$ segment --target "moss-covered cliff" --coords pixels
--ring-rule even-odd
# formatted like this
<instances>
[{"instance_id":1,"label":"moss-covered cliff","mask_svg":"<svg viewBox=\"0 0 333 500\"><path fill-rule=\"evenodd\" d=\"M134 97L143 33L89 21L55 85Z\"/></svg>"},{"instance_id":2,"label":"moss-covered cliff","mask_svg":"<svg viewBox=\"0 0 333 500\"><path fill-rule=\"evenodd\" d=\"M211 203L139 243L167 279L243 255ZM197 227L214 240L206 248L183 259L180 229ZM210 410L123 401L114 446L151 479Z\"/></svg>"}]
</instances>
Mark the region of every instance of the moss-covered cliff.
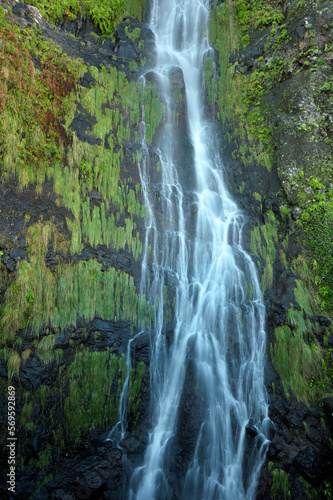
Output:
<instances>
[{"instance_id":1,"label":"moss-covered cliff","mask_svg":"<svg viewBox=\"0 0 333 500\"><path fill-rule=\"evenodd\" d=\"M147 438L147 414L149 401L149 336L145 333L132 343L130 373L124 356L131 335L154 323L154 306L138 295L145 211L141 195L139 170L142 110L144 106L148 147L153 144L155 133L163 123L164 109L154 76L149 74L144 87L138 77L148 71L154 60L154 36L143 23L147 3L118 0L98 2L69 0L32 3L34 7L10 0L0 2L0 210L1 398L2 498L12 498L7 490L7 387L16 388L16 485L19 498L124 498L127 483L126 468L115 442L104 442L117 419L121 392L127 375L129 379L128 432L122 446L134 464L142 456ZM333 5L331 1L228 0L211 2L210 40L216 56L205 60L206 112L216 119L230 190L249 216L243 243L257 262L267 310L267 387L271 402L270 416L275 428L258 489L258 498L332 498L333 318L333 206L332 197L333 65ZM175 118L183 128L185 108L180 78L174 92ZM159 174L152 147L153 178ZM172 304L172 292L167 290L164 299Z\"/></svg>"},{"instance_id":2,"label":"moss-covered cliff","mask_svg":"<svg viewBox=\"0 0 333 500\"><path fill-rule=\"evenodd\" d=\"M250 215L245 244L257 259L267 311L268 350L267 387L271 400L270 416L276 427L259 486L258 498L332 498L332 430L331 423L333 382L332 293L333 263L332 240L332 150L331 123L333 119L331 103L333 11L333 2L309 2L249 1L237 0L214 4L211 19L211 42L217 50L215 65L207 63L205 76L208 93L207 103L212 112L216 113L223 126L223 151L231 190Z\"/></svg>"},{"instance_id":3,"label":"moss-covered cliff","mask_svg":"<svg viewBox=\"0 0 333 500\"><path fill-rule=\"evenodd\" d=\"M150 64L153 35L141 24L145 3L109 2L105 5L89 3L55 2L41 8L49 19L64 23L68 33L47 23L35 8L14 1L0 3L0 50L1 248L1 371L2 405L1 415L2 479L2 498L12 497L6 486L7 460L7 385L16 387L16 494L21 498L35 497L52 498L51 489L71 488L97 492L104 488L107 477L97 471L91 483L80 476L82 451L95 440L98 448L117 421L121 392L128 370L124 354L129 339L137 329L154 321L154 310L138 294L145 211L142 201L138 163L140 159L140 124L143 106L145 110L147 144L151 143L155 131L163 119L163 108L155 83L135 84L140 72ZM135 428L140 414L146 412L148 401L143 405L141 385L149 382L147 338L142 356L133 360L129 381L128 426ZM105 460L121 461L111 444L101 452ZM139 20L129 18L114 32L115 24L128 14L138 15ZM86 468L91 474L100 459ZM114 19L106 16L108 8L115 13ZM61 480L65 466L69 475ZM113 38L105 36L112 31Z\"/></svg>"}]
</instances>

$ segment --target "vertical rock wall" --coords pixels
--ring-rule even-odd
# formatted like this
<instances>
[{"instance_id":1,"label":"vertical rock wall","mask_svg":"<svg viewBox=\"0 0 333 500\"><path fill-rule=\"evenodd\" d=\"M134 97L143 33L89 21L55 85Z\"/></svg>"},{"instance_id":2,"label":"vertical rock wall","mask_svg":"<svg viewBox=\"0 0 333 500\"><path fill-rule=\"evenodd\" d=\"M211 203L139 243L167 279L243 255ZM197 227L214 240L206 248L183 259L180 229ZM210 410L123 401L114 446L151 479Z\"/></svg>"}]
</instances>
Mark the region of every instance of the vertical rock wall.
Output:
<instances>
[{"instance_id":1,"label":"vertical rock wall","mask_svg":"<svg viewBox=\"0 0 333 500\"><path fill-rule=\"evenodd\" d=\"M214 4L211 19L211 41L216 49L215 61L206 64L207 110L217 116L221 126L222 147L227 177L233 194L248 213L248 228L244 235L245 244L258 263L267 316L267 364L266 383L270 398L270 415L275 427L266 463L262 471L257 498L323 498L332 496L332 357L332 302L331 298L332 254L328 241L332 242L331 209L331 178L332 146L330 124L332 119L331 106L333 11L331 2L268 2L235 0Z\"/></svg>"}]
</instances>

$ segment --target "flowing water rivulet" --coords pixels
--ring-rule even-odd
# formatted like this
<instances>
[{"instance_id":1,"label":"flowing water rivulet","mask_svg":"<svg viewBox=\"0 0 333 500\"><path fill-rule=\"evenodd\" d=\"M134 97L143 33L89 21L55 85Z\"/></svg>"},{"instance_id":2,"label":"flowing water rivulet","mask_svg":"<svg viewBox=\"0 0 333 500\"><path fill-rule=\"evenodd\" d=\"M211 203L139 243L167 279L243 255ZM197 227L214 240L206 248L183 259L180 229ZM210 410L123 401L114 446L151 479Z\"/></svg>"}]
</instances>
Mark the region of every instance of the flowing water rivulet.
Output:
<instances>
[{"instance_id":1,"label":"flowing water rivulet","mask_svg":"<svg viewBox=\"0 0 333 500\"><path fill-rule=\"evenodd\" d=\"M211 52L207 37L209 0L153 0L150 28L156 35L157 63L154 73L159 80L166 106L166 123L156 147L161 166L161 180L158 186L159 210L156 215L149 182L149 163L144 139L140 172L148 212L145 247L143 259L141 291L155 307L156 318L153 333L150 369L151 377L151 429L143 463L133 471L129 486L129 500L144 500L181 498L195 500L231 499L238 500L255 498L259 473L268 443L268 405L264 384L265 316L255 265L240 244L243 216L224 187L218 150L215 145L213 125L204 117L203 61ZM168 76L176 68L181 68L185 83L187 107L187 126L192 160L193 188L187 183L175 145L179 142L179 132L172 118L172 93ZM179 410L186 383L192 376L194 382L196 420L200 425L194 426L191 442L183 460L177 449ZM162 300L166 285L173 290L174 299L172 335L166 335L165 305ZM190 192L195 205L195 227L191 229L186 199ZM175 481L176 457L182 479ZM251 439L245 434L248 424L252 428Z\"/></svg>"}]
</instances>

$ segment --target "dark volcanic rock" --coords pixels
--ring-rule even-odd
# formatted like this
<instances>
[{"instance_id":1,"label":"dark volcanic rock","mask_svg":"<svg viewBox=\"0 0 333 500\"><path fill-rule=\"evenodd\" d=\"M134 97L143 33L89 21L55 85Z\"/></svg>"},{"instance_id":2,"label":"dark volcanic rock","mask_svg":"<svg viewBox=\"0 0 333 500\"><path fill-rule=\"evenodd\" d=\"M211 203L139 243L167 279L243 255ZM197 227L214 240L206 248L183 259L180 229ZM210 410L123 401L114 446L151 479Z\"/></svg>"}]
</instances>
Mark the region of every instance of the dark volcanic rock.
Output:
<instances>
[{"instance_id":1,"label":"dark volcanic rock","mask_svg":"<svg viewBox=\"0 0 333 500\"><path fill-rule=\"evenodd\" d=\"M99 138L96 139L93 135L93 126L97 123L96 118L88 114L81 104L79 103L76 110L75 115L71 124L70 123L70 128L75 131L77 136L80 141L89 143L91 145L95 144L100 145L102 140ZM87 86L89 81L87 77L88 73L87 76L82 77L80 80Z\"/></svg>"},{"instance_id":2,"label":"dark volcanic rock","mask_svg":"<svg viewBox=\"0 0 333 500\"><path fill-rule=\"evenodd\" d=\"M173 67L169 70L168 79L169 77L170 86L171 90L183 90L185 86L185 84L182 70L178 67Z\"/></svg>"},{"instance_id":3,"label":"dark volcanic rock","mask_svg":"<svg viewBox=\"0 0 333 500\"><path fill-rule=\"evenodd\" d=\"M144 63L145 71L154 65L155 57L155 37L151 30L146 26L139 23L134 18L126 18L125 22L118 25L114 33L115 43L114 52L117 58L117 65L133 62L140 64L142 58L146 58ZM141 47L143 44L143 50Z\"/></svg>"}]
</instances>

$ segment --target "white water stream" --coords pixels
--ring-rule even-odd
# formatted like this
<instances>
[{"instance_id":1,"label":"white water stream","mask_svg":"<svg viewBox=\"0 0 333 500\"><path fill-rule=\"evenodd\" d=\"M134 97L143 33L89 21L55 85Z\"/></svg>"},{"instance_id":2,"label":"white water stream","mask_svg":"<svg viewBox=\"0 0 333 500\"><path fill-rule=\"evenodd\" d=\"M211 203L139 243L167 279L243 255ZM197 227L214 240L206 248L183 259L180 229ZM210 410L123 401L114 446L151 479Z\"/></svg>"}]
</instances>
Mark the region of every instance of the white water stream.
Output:
<instances>
[{"instance_id":1,"label":"white water stream","mask_svg":"<svg viewBox=\"0 0 333 500\"><path fill-rule=\"evenodd\" d=\"M129 500L164 500L178 498L197 500L250 500L255 498L259 473L268 444L268 404L264 385L265 315L256 269L250 257L241 247L241 235L244 218L223 185L221 161L215 144L213 125L203 117L203 61L211 52L207 37L209 0L152 0L151 28L156 37L158 60L155 70L163 84L163 93L166 103L166 124L157 148L162 170L159 188L160 208L158 223L149 191L149 164L143 140L143 159L140 173L146 204L149 210L142 270L141 292L153 303L158 295L150 369L151 375L151 433L142 465L134 470L129 487ZM168 474L174 463L174 443L189 351L195 366L201 420L192 456L176 496ZM174 66L182 69L186 90L189 137L192 145L193 165L192 169L195 180L196 220L195 235L189 238L185 196L187 187L180 184L181 165L174 147L178 132L172 121L171 92L167 75ZM175 301L173 312L173 333L171 347L165 333L165 307L162 299L165 285L171 283ZM246 427L249 423L255 435L250 446L246 445Z\"/></svg>"}]
</instances>

